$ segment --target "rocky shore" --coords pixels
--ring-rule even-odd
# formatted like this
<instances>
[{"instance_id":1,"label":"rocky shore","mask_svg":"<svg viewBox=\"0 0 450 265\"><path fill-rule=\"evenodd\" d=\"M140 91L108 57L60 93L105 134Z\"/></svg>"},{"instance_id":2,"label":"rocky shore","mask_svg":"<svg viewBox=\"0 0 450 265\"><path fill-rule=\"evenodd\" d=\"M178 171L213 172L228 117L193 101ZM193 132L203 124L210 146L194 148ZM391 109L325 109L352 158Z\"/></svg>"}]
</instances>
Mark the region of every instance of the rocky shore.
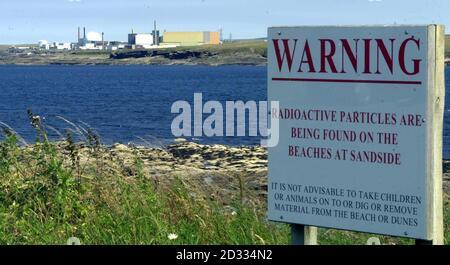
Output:
<instances>
[{"instance_id":1,"label":"rocky shore","mask_svg":"<svg viewBox=\"0 0 450 265\"><path fill-rule=\"evenodd\" d=\"M253 201L266 198L267 192L267 150L259 146L245 146L233 147L222 145L205 145L193 142L189 142L183 139L178 139L173 144L157 147L149 147L119 144L115 144L108 147L102 146L98 149L81 144L76 147L81 168L91 168L95 170L102 170L106 175L120 173L118 174L132 179L141 174L151 181L158 187L163 189L169 187L177 178L195 190L197 195L209 199L219 198L223 201L231 201L240 196L246 200ZM65 157L64 161L69 168L73 160L71 158L74 148L68 146L67 142L56 143L57 148ZM139 169L141 173L135 172Z\"/></svg>"},{"instance_id":2,"label":"rocky shore","mask_svg":"<svg viewBox=\"0 0 450 265\"><path fill-rule=\"evenodd\" d=\"M245 146L233 147L215 144L213 145L204 145L179 139L174 143L168 146L154 148L115 144L107 149L107 155L116 161L120 161L124 169L132 171L132 166L136 157L140 159L143 163L142 167L146 175L158 182L164 182L165 178L179 177L192 184L204 188L218 191L219 189L221 194L234 191L242 188L259 196L265 196L267 192L267 150L259 146ZM450 160L443 160L443 176L444 190L447 195L450 195ZM82 149L81 153L87 153L88 149ZM86 154L81 157L87 157Z\"/></svg>"},{"instance_id":3,"label":"rocky shore","mask_svg":"<svg viewBox=\"0 0 450 265\"><path fill-rule=\"evenodd\" d=\"M65 53L40 55L6 56L0 56L0 65L50 65L208 65L212 66L225 65L250 65L261 66L266 64L266 58L255 54L237 54L231 55L211 54L183 53L180 52L176 53L171 53L156 55L149 54L148 56L136 55L119 55L115 56L108 54L87 54Z\"/></svg>"}]
</instances>

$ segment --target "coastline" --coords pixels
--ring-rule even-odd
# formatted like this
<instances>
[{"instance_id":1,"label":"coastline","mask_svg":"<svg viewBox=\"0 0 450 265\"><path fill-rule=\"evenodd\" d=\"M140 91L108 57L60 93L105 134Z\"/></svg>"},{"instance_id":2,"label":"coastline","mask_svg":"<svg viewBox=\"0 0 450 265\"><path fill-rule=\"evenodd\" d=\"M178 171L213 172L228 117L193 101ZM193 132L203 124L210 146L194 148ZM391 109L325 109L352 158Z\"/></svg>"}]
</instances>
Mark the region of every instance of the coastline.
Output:
<instances>
[{"instance_id":1,"label":"coastline","mask_svg":"<svg viewBox=\"0 0 450 265\"><path fill-rule=\"evenodd\" d=\"M241 42L237 41L220 45L210 45L147 50L140 49L134 50L121 50L112 52L108 51L45 51L33 49L26 52L14 53L9 52L4 44L0 50L0 65L204 65L209 66L232 65L267 66L267 43L264 41L247 41ZM446 66L450 66L450 58L447 50L444 62Z\"/></svg>"},{"instance_id":2,"label":"coastline","mask_svg":"<svg viewBox=\"0 0 450 265\"><path fill-rule=\"evenodd\" d=\"M233 146L218 144L201 144L180 138L165 146L157 147L152 147L129 145L118 143L101 147L104 158L112 158L104 161L121 161L122 168L131 172L136 159L142 162L143 173L148 176L161 177L168 181L175 176L186 176L186 181L192 182L197 186L206 189L217 189L224 192L237 185L236 181L241 182L259 197L267 195L268 154L266 148L259 146ZM443 159L443 187L445 196L450 196L450 159ZM81 164L89 163L91 147L81 144L77 144ZM55 144L63 156L70 156L65 152L67 142L56 142ZM239 180L233 179L237 175L241 176ZM33 145L24 148L33 149Z\"/></svg>"},{"instance_id":3,"label":"coastline","mask_svg":"<svg viewBox=\"0 0 450 265\"><path fill-rule=\"evenodd\" d=\"M230 146L218 144L200 144L180 138L167 145L154 147L130 145L118 143L110 145L93 145L87 142L75 143L70 140L52 141L47 143L55 147L55 155L62 161L64 167L72 168L75 163L80 168L98 168L100 164L102 168L112 168L121 172L119 176L125 178L135 178L138 173L142 175L151 182L157 182L159 187L169 187L176 179L180 179L184 182L198 188L202 191L201 197L220 196L226 203L230 203L235 197L228 198L227 194L233 194L244 187L249 193L251 200L260 200L267 197L267 149L260 146ZM19 147L18 152L24 157L33 157L36 151L44 147L46 143L36 143Z\"/></svg>"},{"instance_id":4,"label":"coastline","mask_svg":"<svg viewBox=\"0 0 450 265\"><path fill-rule=\"evenodd\" d=\"M249 42L236 42L219 45L210 45L151 50L121 50L112 52L106 51L45 51L33 49L28 51L10 52L5 49L0 51L0 65L207 65L211 66L226 65L241 65L262 66L267 64L267 55L266 42L262 41L251 41Z\"/></svg>"},{"instance_id":5,"label":"coastline","mask_svg":"<svg viewBox=\"0 0 450 265\"><path fill-rule=\"evenodd\" d=\"M266 59L261 57L236 57L230 56L217 58L201 58L179 59L171 59L151 57L152 58L137 58L117 59L90 57L84 58L76 56L63 58L57 57L59 56L42 58L30 56L29 57L17 58L12 59L8 58L0 58L0 65L202 65L211 66L234 65L263 66L266 66Z\"/></svg>"},{"instance_id":6,"label":"coastline","mask_svg":"<svg viewBox=\"0 0 450 265\"><path fill-rule=\"evenodd\" d=\"M0 65L34 66L57 65L130 65L187 65L222 66L231 65L254 66L267 66L267 60L265 57L253 54L225 55L204 56L200 58L194 57L183 59L171 59L160 56L136 58L113 59L108 55L95 56L77 55L67 53L62 55L40 56L28 56L11 58L11 57L0 56ZM445 66L450 68L450 58L445 58Z\"/></svg>"}]
</instances>

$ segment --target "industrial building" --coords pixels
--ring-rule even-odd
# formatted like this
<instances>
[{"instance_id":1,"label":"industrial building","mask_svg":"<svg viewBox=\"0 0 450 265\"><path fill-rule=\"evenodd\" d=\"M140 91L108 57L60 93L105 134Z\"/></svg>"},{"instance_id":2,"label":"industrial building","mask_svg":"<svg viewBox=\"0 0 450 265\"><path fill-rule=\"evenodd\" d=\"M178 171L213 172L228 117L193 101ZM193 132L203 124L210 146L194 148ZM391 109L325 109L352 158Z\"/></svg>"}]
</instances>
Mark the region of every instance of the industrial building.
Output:
<instances>
[{"instance_id":1,"label":"industrial building","mask_svg":"<svg viewBox=\"0 0 450 265\"><path fill-rule=\"evenodd\" d=\"M64 43L56 42L50 43L46 40L40 40L38 43L38 48L42 50L71 50L73 49L73 45L70 43Z\"/></svg>"},{"instance_id":2,"label":"industrial building","mask_svg":"<svg viewBox=\"0 0 450 265\"><path fill-rule=\"evenodd\" d=\"M165 48L181 46L192 46L203 45L207 44L216 45L221 43L221 34L219 31L215 32L210 31L200 32L164 32L162 37L160 37L160 33L158 29L157 29L156 20L154 23L154 30L150 33L136 33L132 30L130 34L128 34L128 48L134 49L139 48L150 48L154 49L159 48Z\"/></svg>"},{"instance_id":3,"label":"industrial building","mask_svg":"<svg viewBox=\"0 0 450 265\"><path fill-rule=\"evenodd\" d=\"M72 50L72 46L71 43L64 43L54 42L53 45L54 48L58 50Z\"/></svg>"},{"instance_id":4,"label":"industrial building","mask_svg":"<svg viewBox=\"0 0 450 265\"><path fill-rule=\"evenodd\" d=\"M221 43L220 38L220 32L214 32L206 31L204 32L164 32L163 36L163 40L164 44L170 45L183 46L193 46L209 44L212 45L217 45Z\"/></svg>"},{"instance_id":5,"label":"industrial building","mask_svg":"<svg viewBox=\"0 0 450 265\"><path fill-rule=\"evenodd\" d=\"M134 33L132 30L132 33L128 34L128 44L134 46L141 46L144 48L149 48L154 45L154 39L152 34L148 33Z\"/></svg>"},{"instance_id":6,"label":"industrial building","mask_svg":"<svg viewBox=\"0 0 450 265\"><path fill-rule=\"evenodd\" d=\"M126 47L126 43L124 43L117 41L111 41L107 43L106 49L109 51L116 51L120 49L125 49Z\"/></svg>"},{"instance_id":7,"label":"industrial building","mask_svg":"<svg viewBox=\"0 0 450 265\"><path fill-rule=\"evenodd\" d=\"M80 26L78 29L78 37L77 48L83 50L102 50L106 48L106 45L104 39L104 33L92 32L90 32L86 33L86 29L87 28L83 27L83 34L81 37Z\"/></svg>"},{"instance_id":8,"label":"industrial building","mask_svg":"<svg viewBox=\"0 0 450 265\"><path fill-rule=\"evenodd\" d=\"M104 32L99 33L94 31L86 32L86 28L84 26L82 33L80 26L78 28L77 42L71 43L50 42L46 40L40 40L38 43L38 48L42 50L106 50L113 51L121 49L127 48L127 43L117 41L113 41L109 42L104 39ZM146 41L139 38L138 36L138 41Z\"/></svg>"},{"instance_id":9,"label":"industrial building","mask_svg":"<svg viewBox=\"0 0 450 265\"><path fill-rule=\"evenodd\" d=\"M133 29L128 35L127 41L126 43L118 41L105 41L105 34L103 33L93 31L87 32L84 26L82 30L78 26L78 31L77 42L73 43L63 43L55 42L51 43L45 40L39 41L38 46L40 50L102 50L115 51L121 49L156 49L173 48L179 46L216 45L221 44L221 33L218 31L181 32L164 32L163 37L160 36L160 32L157 28L155 20L153 30L149 33L135 33Z\"/></svg>"},{"instance_id":10,"label":"industrial building","mask_svg":"<svg viewBox=\"0 0 450 265\"><path fill-rule=\"evenodd\" d=\"M151 48L154 46L159 46L160 44L160 39L159 30L157 30L156 21L154 23L154 28L152 32L153 33L134 33L133 29L129 35L128 33L128 44L133 48Z\"/></svg>"},{"instance_id":11,"label":"industrial building","mask_svg":"<svg viewBox=\"0 0 450 265\"><path fill-rule=\"evenodd\" d=\"M49 50L51 45L49 43L47 40L40 40L38 43L38 48L44 50Z\"/></svg>"}]
</instances>

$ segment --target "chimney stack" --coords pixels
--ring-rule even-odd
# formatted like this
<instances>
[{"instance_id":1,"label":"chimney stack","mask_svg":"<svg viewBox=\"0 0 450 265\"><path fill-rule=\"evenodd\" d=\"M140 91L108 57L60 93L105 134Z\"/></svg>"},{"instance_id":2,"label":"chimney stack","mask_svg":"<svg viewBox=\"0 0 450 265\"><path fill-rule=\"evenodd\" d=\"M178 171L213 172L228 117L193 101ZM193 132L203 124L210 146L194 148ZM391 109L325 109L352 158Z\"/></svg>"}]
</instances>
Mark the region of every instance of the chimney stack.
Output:
<instances>
[{"instance_id":1,"label":"chimney stack","mask_svg":"<svg viewBox=\"0 0 450 265\"><path fill-rule=\"evenodd\" d=\"M87 28L83 27L83 38L86 39L86 29Z\"/></svg>"},{"instance_id":2,"label":"chimney stack","mask_svg":"<svg viewBox=\"0 0 450 265\"><path fill-rule=\"evenodd\" d=\"M159 46L159 31L157 29L157 25L156 20L154 20L154 24L153 37L153 44L157 46Z\"/></svg>"},{"instance_id":3,"label":"chimney stack","mask_svg":"<svg viewBox=\"0 0 450 265\"><path fill-rule=\"evenodd\" d=\"M80 33L80 27L78 27L78 44L80 41L80 35L81 31Z\"/></svg>"}]
</instances>

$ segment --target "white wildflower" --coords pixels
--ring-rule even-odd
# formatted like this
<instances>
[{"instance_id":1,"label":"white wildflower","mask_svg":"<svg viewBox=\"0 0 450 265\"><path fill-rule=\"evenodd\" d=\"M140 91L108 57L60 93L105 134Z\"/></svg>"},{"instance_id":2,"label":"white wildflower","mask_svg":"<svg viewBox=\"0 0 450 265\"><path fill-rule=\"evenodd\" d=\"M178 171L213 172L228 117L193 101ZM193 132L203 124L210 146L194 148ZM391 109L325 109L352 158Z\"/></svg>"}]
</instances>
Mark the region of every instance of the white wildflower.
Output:
<instances>
[{"instance_id":1,"label":"white wildflower","mask_svg":"<svg viewBox=\"0 0 450 265\"><path fill-rule=\"evenodd\" d=\"M170 240L174 240L178 238L178 235L174 233L170 233L168 236L169 241Z\"/></svg>"}]
</instances>

